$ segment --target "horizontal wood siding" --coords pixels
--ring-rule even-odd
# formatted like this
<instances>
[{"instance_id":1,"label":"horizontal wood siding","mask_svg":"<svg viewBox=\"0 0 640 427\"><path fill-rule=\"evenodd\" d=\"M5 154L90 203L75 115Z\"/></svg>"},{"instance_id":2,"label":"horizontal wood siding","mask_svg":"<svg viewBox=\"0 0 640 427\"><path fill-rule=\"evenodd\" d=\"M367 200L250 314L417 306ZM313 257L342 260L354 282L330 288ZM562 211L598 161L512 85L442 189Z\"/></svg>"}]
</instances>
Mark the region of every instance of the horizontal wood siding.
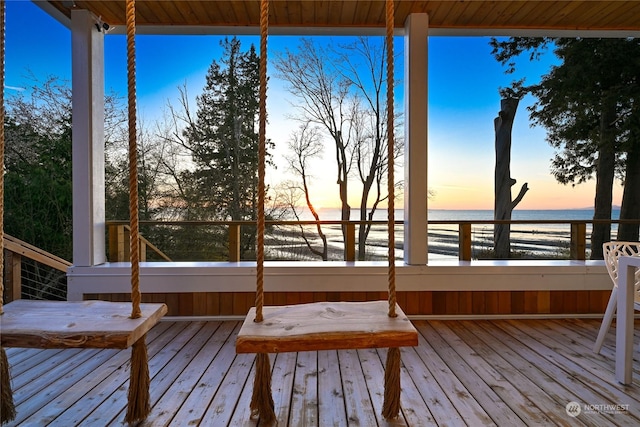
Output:
<instances>
[{"instance_id":1,"label":"horizontal wood siding","mask_svg":"<svg viewBox=\"0 0 640 427\"><path fill-rule=\"evenodd\" d=\"M586 291L414 291L398 292L397 301L407 315L511 315L534 314L604 314L610 293L607 289ZM168 316L226 316L245 315L255 302L255 292L212 292L210 293L152 293L143 295L143 302L164 302L169 308ZM362 301L383 300L387 298L387 292L265 292L265 305L281 305L328 301ZM84 299L97 299L111 301L130 301L130 294L86 294Z\"/></svg>"}]
</instances>

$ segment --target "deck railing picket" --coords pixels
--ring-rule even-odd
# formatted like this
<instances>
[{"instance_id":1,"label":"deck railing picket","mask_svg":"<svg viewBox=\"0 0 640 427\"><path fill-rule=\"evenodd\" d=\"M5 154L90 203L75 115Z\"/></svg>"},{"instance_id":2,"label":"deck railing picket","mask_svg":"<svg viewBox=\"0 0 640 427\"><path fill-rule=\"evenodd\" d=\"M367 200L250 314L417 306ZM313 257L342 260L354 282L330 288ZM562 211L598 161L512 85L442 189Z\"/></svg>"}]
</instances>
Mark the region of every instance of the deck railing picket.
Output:
<instances>
[{"instance_id":1,"label":"deck railing picket","mask_svg":"<svg viewBox=\"0 0 640 427\"><path fill-rule=\"evenodd\" d=\"M571 230L570 259L579 260L586 260L586 223L571 223Z\"/></svg>"},{"instance_id":2,"label":"deck railing picket","mask_svg":"<svg viewBox=\"0 0 640 427\"><path fill-rule=\"evenodd\" d=\"M472 231L471 223L463 223L459 225L459 260L464 261L470 261L472 257Z\"/></svg>"},{"instance_id":3,"label":"deck railing picket","mask_svg":"<svg viewBox=\"0 0 640 427\"><path fill-rule=\"evenodd\" d=\"M240 251L241 243L241 232L240 234L241 226L238 224L230 224L229 227L228 239L229 255L229 262L237 262L241 261L241 249Z\"/></svg>"}]
</instances>

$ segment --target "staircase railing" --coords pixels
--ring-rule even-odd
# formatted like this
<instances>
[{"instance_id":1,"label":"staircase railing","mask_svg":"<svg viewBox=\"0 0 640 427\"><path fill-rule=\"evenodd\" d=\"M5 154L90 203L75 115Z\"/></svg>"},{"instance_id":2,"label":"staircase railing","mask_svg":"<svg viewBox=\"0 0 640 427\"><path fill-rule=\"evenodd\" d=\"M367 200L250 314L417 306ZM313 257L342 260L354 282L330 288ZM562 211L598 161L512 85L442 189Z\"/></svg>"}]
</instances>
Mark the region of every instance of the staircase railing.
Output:
<instances>
[{"instance_id":1,"label":"staircase railing","mask_svg":"<svg viewBox=\"0 0 640 427\"><path fill-rule=\"evenodd\" d=\"M19 298L38 299L66 299L66 277L67 267L72 266L70 262L9 235L4 234L5 261L4 270L4 301L9 302Z\"/></svg>"}]
</instances>

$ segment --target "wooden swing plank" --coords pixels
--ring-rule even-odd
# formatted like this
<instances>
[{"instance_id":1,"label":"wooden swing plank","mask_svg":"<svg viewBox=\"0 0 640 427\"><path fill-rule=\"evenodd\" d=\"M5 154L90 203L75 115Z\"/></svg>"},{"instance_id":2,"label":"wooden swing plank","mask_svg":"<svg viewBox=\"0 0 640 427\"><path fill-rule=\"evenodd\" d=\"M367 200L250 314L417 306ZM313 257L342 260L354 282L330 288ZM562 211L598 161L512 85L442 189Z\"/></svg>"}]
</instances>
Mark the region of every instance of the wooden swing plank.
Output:
<instances>
[{"instance_id":1,"label":"wooden swing plank","mask_svg":"<svg viewBox=\"0 0 640 427\"><path fill-rule=\"evenodd\" d=\"M418 346L418 336L417 331L401 309L396 305L397 317L392 318L387 315L389 304L385 301L372 301L370 302L323 302L282 306L271 306L263 307L263 322L254 322L255 314L255 307L251 308L236 339L236 353L269 353L326 350Z\"/></svg>"},{"instance_id":2,"label":"wooden swing plank","mask_svg":"<svg viewBox=\"0 0 640 427\"><path fill-rule=\"evenodd\" d=\"M143 316L137 319L131 319L131 303L123 302L88 301L52 301L16 300L4 306L4 314L0 316L0 337L1 345L7 347L40 348L111 348L122 349L127 348L147 333L167 312L167 305L160 303L145 303L140 305Z\"/></svg>"}]
</instances>

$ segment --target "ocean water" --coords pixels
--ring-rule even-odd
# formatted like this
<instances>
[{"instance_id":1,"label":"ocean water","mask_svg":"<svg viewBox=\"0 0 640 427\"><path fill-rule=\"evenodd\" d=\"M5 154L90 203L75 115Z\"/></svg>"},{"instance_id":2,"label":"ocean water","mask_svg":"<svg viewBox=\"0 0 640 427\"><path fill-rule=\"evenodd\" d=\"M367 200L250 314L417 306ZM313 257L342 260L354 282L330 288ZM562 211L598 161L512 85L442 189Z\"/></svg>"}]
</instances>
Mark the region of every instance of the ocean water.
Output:
<instances>
[{"instance_id":1,"label":"ocean water","mask_svg":"<svg viewBox=\"0 0 640 427\"><path fill-rule=\"evenodd\" d=\"M575 220L589 220L593 218L593 209L568 209L566 210L514 210L512 214L512 219L517 220L560 220L564 221ZM493 220L493 210L448 210L430 209L428 212L428 219L433 221L452 220ZM332 208L323 208L318 210L321 220L340 220L340 209ZM374 215L374 219L379 220L387 220L387 209L377 209ZM403 209L395 209L395 216L396 220L401 220L405 217ZM356 220L359 216L359 210L352 208L350 220ZM617 208L612 210L612 219L619 219L620 210ZM313 219L309 214L303 214L304 219Z\"/></svg>"},{"instance_id":2,"label":"ocean water","mask_svg":"<svg viewBox=\"0 0 640 427\"><path fill-rule=\"evenodd\" d=\"M570 242L570 223L561 224L512 224L510 237L512 252L517 252L523 257L556 259L561 258L568 258ZM458 258L458 224L438 224L437 221L480 221L493 219L493 210L428 210L428 238L429 260L449 260ZM567 210L513 210L512 220L528 221L551 220L558 221L589 220L593 219L593 209L571 209ZM311 252L302 238L295 239L300 227L288 229L288 240L271 245L270 250L271 258L300 259L318 259ZM388 236L386 224L373 225L369 234L366 247L367 259L386 259ZM481 256L493 248L493 224L472 224L472 257ZM330 259L341 260L344 248L341 227L337 225L324 225L322 228L327 237ZM321 242L315 230L315 226L305 226L305 237L314 248L321 248ZM395 226L396 242L396 258L402 259L403 224ZM320 220L340 220L340 209L319 209ZM374 220L387 221L387 209L375 211ZM398 208L395 212L396 221L403 221L403 210ZM359 210L352 210L350 220L359 220ZM612 211L612 219L619 219L619 208ZM309 220L313 219L310 214L302 214L301 219ZM612 236L616 237L617 225L613 224L612 229ZM587 223L587 237L591 232L591 225ZM358 229L356 229L356 241L358 238Z\"/></svg>"}]
</instances>

